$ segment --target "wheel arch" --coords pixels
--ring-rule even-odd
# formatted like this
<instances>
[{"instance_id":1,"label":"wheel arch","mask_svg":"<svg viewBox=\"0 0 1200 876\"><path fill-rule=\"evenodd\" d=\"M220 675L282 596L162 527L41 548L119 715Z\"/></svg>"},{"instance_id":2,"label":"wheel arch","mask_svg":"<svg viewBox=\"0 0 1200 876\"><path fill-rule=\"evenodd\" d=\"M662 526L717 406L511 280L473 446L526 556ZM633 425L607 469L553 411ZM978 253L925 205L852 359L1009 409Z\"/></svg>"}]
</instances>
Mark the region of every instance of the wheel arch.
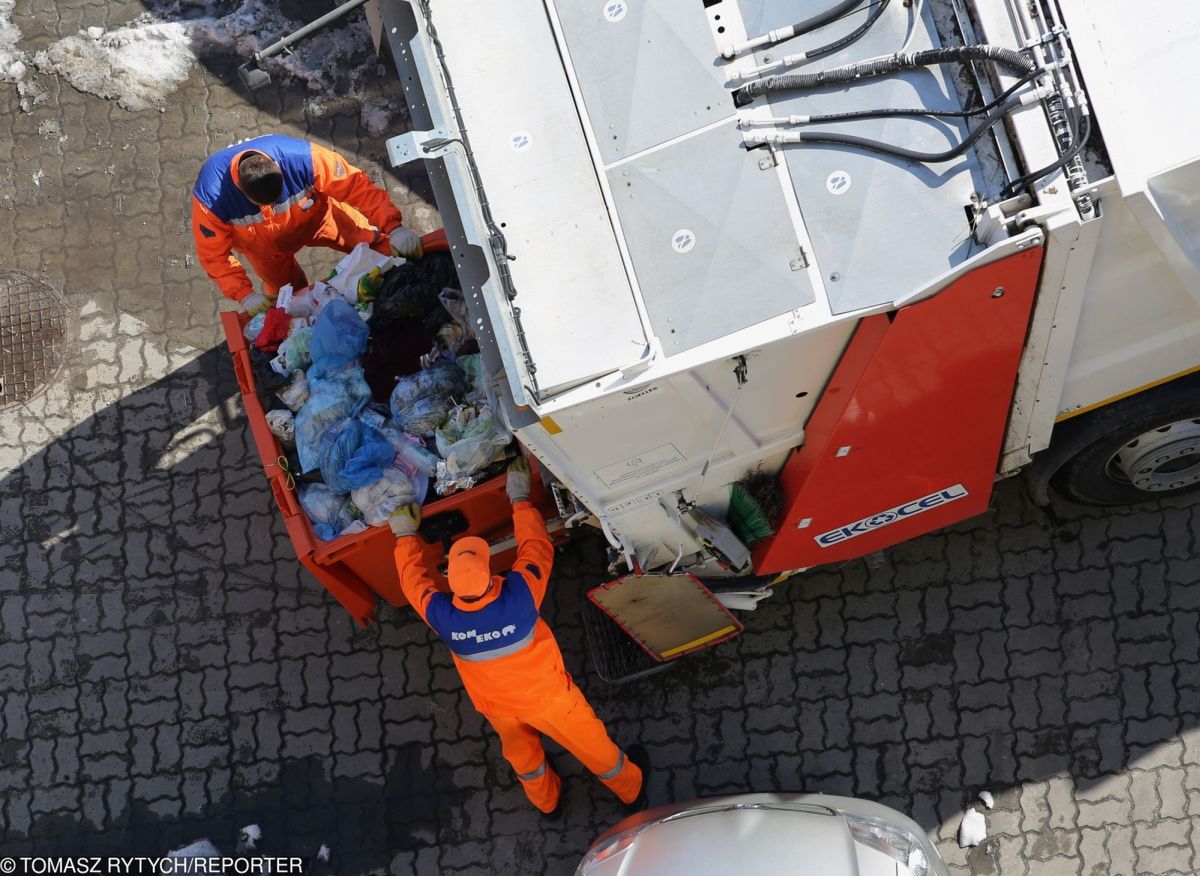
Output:
<instances>
[{"instance_id":1,"label":"wheel arch","mask_svg":"<svg viewBox=\"0 0 1200 876\"><path fill-rule=\"evenodd\" d=\"M1109 425L1133 415L1168 403L1183 393L1194 393L1200 399L1200 372L1193 372L1112 402L1056 424L1048 447L1034 455L1032 463L1027 468L1025 474L1031 498L1037 504L1044 507L1050 504L1049 495L1051 480L1071 459L1109 431Z\"/></svg>"}]
</instances>

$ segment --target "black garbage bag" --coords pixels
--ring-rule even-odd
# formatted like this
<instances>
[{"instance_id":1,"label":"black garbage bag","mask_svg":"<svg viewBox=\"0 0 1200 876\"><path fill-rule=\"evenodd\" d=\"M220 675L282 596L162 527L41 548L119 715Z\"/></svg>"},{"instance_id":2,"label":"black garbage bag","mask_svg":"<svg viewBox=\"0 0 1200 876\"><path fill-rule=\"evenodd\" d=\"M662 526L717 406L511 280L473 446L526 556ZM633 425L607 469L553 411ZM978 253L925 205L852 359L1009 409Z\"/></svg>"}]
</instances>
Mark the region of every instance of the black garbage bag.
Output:
<instances>
[{"instance_id":1,"label":"black garbage bag","mask_svg":"<svg viewBox=\"0 0 1200 876\"><path fill-rule=\"evenodd\" d=\"M256 393L265 412L288 407L276 396L276 392L291 381L291 377L281 375L273 369L271 365L272 355L264 353L256 348L250 347L249 352Z\"/></svg>"},{"instance_id":2,"label":"black garbage bag","mask_svg":"<svg viewBox=\"0 0 1200 876\"><path fill-rule=\"evenodd\" d=\"M446 287L459 288L459 283L452 257L447 252L426 253L421 259L406 262L388 271L384 276L383 283L374 301L373 316L368 323L371 333L384 332L395 322L401 320L416 321L431 336L436 334L436 329L451 319L439 301L439 293Z\"/></svg>"}]
</instances>

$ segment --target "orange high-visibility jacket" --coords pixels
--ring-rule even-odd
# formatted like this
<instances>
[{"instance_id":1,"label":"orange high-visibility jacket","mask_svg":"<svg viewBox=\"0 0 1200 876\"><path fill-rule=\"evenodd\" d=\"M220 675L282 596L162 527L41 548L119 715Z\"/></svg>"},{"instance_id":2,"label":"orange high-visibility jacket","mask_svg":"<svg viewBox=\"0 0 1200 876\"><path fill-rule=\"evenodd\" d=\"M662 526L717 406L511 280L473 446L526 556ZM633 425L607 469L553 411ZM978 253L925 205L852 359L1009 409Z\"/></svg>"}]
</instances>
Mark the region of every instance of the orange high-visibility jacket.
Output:
<instances>
[{"instance_id":1,"label":"orange high-visibility jacket","mask_svg":"<svg viewBox=\"0 0 1200 876\"><path fill-rule=\"evenodd\" d=\"M193 232L200 263L226 296L238 302L253 291L252 283L233 251L254 255L293 254L309 244L325 216L331 200L351 206L366 217L383 237L402 224L401 212L393 206L386 192L371 182L367 175L332 151L308 141L281 135L269 135L245 141L214 154L203 165L193 191ZM237 162L246 151L258 151L276 160L283 170L284 184L279 202L260 208L237 187Z\"/></svg>"},{"instance_id":2,"label":"orange high-visibility jacket","mask_svg":"<svg viewBox=\"0 0 1200 876\"><path fill-rule=\"evenodd\" d=\"M415 609L449 647L467 691L477 709L486 715L520 714L538 710L570 689L571 679L564 666L561 653L552 632L538 612L546 591L554 553L542 516L528 500L514 504L513 515L518 551L512 572L493 578L500 586L479 602L469 604L435 588L422 561L421 546L415 535L397 539L395 557L404 594Z\"/></svg>"}]
</instances>

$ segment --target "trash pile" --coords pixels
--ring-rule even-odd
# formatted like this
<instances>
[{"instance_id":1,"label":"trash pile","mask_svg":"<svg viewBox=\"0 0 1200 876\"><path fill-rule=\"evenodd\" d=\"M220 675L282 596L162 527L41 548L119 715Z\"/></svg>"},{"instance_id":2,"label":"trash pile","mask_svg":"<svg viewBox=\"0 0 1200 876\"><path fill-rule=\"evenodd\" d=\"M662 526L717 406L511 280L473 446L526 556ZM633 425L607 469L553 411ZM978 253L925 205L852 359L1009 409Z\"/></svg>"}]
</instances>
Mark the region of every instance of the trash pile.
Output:
<instances>
[{"instance_id":1,"label":"trash pile","mask_svg":"<svg viewBox=\"0 0 1200 876\"><path fill-rule=\"evenodd\" d=\"M345 257L330 277L298 292L284 286L274 306L245 324L257 390L266 410L267 425L286 450L288 468L297 482L299 499L319 538L328 540L383 524L398 506L468 489L506 466L513 438L497 413L451 258L446 253L429 253L417 261L382 256L362 244Z\"/></svg>"}]
</instances>

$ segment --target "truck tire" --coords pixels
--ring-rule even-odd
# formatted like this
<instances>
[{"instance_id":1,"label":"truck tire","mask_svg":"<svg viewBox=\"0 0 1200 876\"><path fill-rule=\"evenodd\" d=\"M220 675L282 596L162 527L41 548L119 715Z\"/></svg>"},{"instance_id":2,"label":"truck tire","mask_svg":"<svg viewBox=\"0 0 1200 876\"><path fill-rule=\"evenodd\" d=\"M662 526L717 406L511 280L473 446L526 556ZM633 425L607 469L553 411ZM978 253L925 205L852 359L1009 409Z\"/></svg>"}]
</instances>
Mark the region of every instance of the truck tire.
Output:
<instances>
[{"instance_id":1,"label":"truck tire","mask_svg":"<svg viewBox=\"0 0 1200 876\"><path fill-rule=\"evenodd\" d=\"M1092 505L1118 505L1138 503L1180 494L1200 487L1200 397L1192 380L1180 380L1104 407L1089 415L1083 430L1075 435L1072 444L1079 448L1054 474L1050 482L1057 492L1075 502Z\"/></svg>"}]
</instances>

